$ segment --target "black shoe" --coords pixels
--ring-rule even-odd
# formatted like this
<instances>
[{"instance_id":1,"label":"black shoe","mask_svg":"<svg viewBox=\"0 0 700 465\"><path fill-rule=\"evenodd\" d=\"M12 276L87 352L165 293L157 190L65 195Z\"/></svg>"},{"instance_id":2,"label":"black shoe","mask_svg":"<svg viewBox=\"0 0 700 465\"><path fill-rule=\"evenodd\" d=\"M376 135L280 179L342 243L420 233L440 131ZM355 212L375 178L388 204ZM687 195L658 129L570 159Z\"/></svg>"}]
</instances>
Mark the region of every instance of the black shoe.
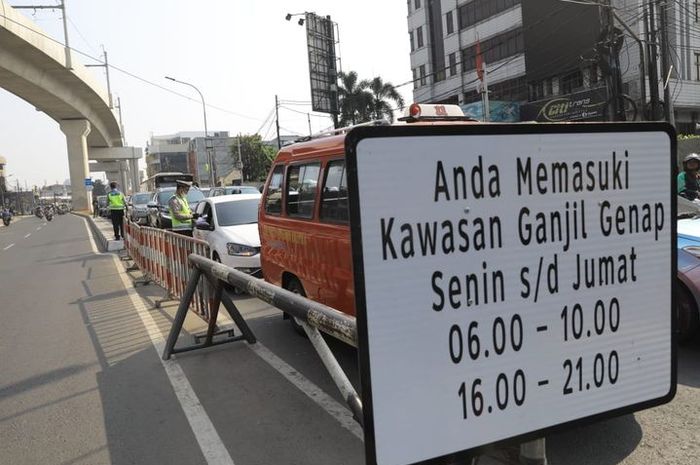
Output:
<instances>
[{"instance_id":1,"label":"black shoe","mask_svg":"<svg viewBox=\"0 0 700 465\"><path fill-rule=\"evenodd\" d=\"M115 236L115 240L118 241L120 240L120 238Z\"/></svg>"}]
</instances>

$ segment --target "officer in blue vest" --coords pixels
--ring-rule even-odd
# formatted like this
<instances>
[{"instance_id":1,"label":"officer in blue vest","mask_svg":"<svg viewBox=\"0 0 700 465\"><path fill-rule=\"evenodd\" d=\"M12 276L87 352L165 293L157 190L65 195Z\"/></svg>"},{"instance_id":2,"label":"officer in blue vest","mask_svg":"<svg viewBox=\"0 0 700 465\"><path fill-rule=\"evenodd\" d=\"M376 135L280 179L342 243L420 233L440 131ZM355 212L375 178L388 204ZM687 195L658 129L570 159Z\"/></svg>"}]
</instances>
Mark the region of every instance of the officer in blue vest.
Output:
<instances>
[{"instance_id":1,"label":"officer in blue vest","mask_svg":"<svg viewBox=\"0 0 700 465\"><path fill-rule=\"evenodd\" d=\"M126 205L126 200L124 194L117 189L117 183L113 181L110 184L111 191L107 194L108 202L113 228L115 236L115 240L120 240L124 235L123 221Z\"/></svg>"}]
</instances>

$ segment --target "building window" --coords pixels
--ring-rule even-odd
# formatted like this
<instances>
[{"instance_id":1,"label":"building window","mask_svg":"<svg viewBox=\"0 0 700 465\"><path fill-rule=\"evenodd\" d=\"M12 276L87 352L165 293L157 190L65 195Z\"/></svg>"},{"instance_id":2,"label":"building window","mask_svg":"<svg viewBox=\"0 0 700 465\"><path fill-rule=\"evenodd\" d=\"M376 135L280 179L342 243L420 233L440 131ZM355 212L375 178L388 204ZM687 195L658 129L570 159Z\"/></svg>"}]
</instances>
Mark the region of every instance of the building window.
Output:
<instances>
[{"instance_id":1,"label":"building window","mask_svg":"<svg viewBox=\"0 0 700 465\"><path fill-rule=\"evenodd\" d=\"M454 12L450 11L446 13L446 28L447 34L452 34L454 31L453 17L453 13Z\"/></svg>"},{"instance_id":2,"label":"building window","mask_svg":"<svg viewBox=\"0 0 700 465\"><path fill-rule=\"evenodd\" d=\"M528 96L528 86L526 82L526 78L522 76L493 84L489 84L489 95L492 100L498 100L514 102L521 101L526 101ZM475 90L464 94L464 102L469 103L481 100L481 94Z\"/></svg>"},{"instance_id":3,"label":"building window","mask_svg":"<svg viewBox=\"0 0 700 465\"><path fill-rule=\"evenodd\" d=\"M695 61L696 75L695 80L700 81L700 52L696 52L694 53L695 57Z\"/></svg>"},{"instance_id":4,"label":"building window","mask_svg":"<svg viewBox=\"0 0 700 465\"><path fill-rule=\"evenodd\" d=\"M419 0L415 0L415 9L420 9L421 7L421 1Z\"/></svg>"},{"instance_id":5,"label":"building window","mask_svg":"<svg viewBox=\"0 0 700 465\"><path fill-rule=\"evenodd\" d=\"M416 31L417 41L417 47L420 48L424 46L423 35L423 29L421 25L420 27L418 27Z\"/></svg>"},{"instance_id":6,"label":"building window","mask_svg":"<svg viewBox=\"0 0 700 465\"><path fill-rule=\"evenodd\" d=\"M694 1L694 21L697 22L699 21L700 17L700 2L698 1Z\"/></svg>"},{"instance_id":7,"label":"building window","mask_svg":"<svg viewBox=\"0 0 700 465\"><path fill-rule=\"evenodd\" d=\"M521 3L521 0L475 0L459 7L458 12L458 25L460 30L464 29L493 16L513 7Z\"/></svg>"},{"instance_id":8,"label":"building window","mask_svg":"<svg viewBox=\"0 0 700 465\"><path fill-rule=\"evenodd\" d=\"M450 76L454 76L457 72L456 55L456 53L451 53L448 58L449 64L449 70Z\"/></svg>"},{"instance_id":9,"label":"building window","mask_svg":"<svg viewBox=\"0 0 700 465\"><path fill-rule=\"evenodd\" d=\"M413 51L415 50L415 46L414 39L413 31L411 31L409 32L410 44L410 50Z\"/></svg>"},{"instance_id":10,"label":"building window","mask_svg":"<svg viewBox=\"0 0 700 465\"><path fill-rule=\"evenodd\" d=\"M523 33L521 28L509 31L481 42L481 50L484 61L488 65L523 52L524 48ZM467 72L476 68L476 44L462 50L462 64L463 72Z\"/></svg>"},{"instance_id":11,"label":"building window","mask_svg":"<svg viewBox=\"0 0 700 465\"><path fill-rule=\"evenodd\" d=\"M420 65L419 70L420 81L420 85L422 86L426 85L426 74L425 65Z\"/></svg>"},{"instance_id":12,"label":"building window","mask_svg":"<svg viewBox=\"0 0 700 465\"><path fill-rule=\"evenodd\" d=\"M412 69L413 83L413 87L414 89L418 88L418 78L417 69L415 68Z\"/></svg>"},{"instance_id":13,"label":"building window","mask_svg":"<svg viewBox=\"0 0 700 465\"><path fill-rule=\"evenodd\" d=\"M581 72L582 71L578 70L561 77L561 83L560 85L561 93L565 94L569 94L582 87L583 87L583 77Z\"/></svg>"}]
</instances>

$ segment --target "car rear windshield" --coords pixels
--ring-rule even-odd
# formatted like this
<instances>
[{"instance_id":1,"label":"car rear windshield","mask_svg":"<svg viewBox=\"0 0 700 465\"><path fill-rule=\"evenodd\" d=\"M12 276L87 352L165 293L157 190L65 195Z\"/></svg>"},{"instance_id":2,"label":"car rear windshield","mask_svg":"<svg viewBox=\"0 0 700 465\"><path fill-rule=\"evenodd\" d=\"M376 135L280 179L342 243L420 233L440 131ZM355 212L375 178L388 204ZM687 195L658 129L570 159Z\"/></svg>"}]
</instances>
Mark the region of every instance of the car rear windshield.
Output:
<instances>
[{"instance_id":1,"label":"car rear windshield","mask_svg":"<svg viewBox=\"0 0 700 465\"><path fill-rule=\"evenodd\" d=\"M150 199L152 194L146 193L142 193L144 194L135 194L132 198L131 200L133 204L144 204L148 203Z\"/></svg>"},{"instance_id":2,"label":"car rear windshield","mask_svg":"<svg viewBox=\"0 0 700 465\"><path fill-rule=\"evenodd\" d=\"M230 226L253 223L257 223L258 207L260 199L248 199L246 200L232 201L217 203L215 207L219 225L222 226Z\"/></svg>"},{"instance_id":3,"label":"car rear windshield","mask_svg":"<svg viewBox=\"0 0 700 465\"><path fill-rule=\"evenodd\" d=\"M187 195L188 202L191 204L196 203L204 199L203 193L197 189L190 189ZM159 194L159 204L163 205L167 204L169 200L175 193L175 189L172 190L162 191Z\"/></svg>"}]
</instances>

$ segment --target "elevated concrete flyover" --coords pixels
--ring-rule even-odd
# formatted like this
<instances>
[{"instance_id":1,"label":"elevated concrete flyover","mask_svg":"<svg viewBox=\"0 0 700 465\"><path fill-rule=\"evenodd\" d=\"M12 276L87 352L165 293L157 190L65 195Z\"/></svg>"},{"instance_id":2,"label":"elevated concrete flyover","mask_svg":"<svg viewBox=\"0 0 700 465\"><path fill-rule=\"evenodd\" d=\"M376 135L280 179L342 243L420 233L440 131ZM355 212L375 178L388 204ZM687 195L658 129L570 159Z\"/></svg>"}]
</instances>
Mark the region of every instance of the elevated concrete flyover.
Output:
<instances>
[{"instance_id":1,"label":"elevated concrete flyover","mask_svg":"<svg viewBox=\"0 0 700 465\"><path fill-rule=\"evenodd\" d=\"M28 19L16 11L4 0L0 0L0 86L26 101L55 120L66 137L74 209L89 210L91 197L84 185L84 179L89 177L88 159L92 159L92 154L100 148L100 161L120 161L120 167L133 172L129 178L122 172L120 178L125 190L130 182L138 182L137 160L142 156L140 150L118 151L123 145L120 125L110 105L107 93L65 47L55 41ZM130 156L131 163L122 162ZM113 157L109 158L110 151L115 151Z\"/></svg>"}]
</instances>

